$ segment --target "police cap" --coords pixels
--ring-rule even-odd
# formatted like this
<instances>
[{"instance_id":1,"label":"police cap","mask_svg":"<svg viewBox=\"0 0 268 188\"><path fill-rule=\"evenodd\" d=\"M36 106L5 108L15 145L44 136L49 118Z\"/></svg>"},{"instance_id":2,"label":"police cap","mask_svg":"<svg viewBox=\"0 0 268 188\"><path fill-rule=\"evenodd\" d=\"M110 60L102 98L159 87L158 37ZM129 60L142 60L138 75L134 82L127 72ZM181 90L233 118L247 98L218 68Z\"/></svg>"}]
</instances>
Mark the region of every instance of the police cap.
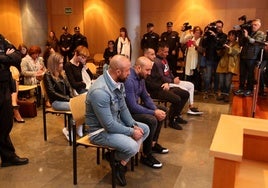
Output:
<instances>
[{"instance_id":1,"label":"police cap","mask_svg":"<svg viewBox=\"0 0 268 188\"><path fill-rule=\"evenodd\" d=\"M68 27L67 26L63 26L62 29L66 31L67 29L68 31Z\"/></svg>"},{"instance_id":2,"label":"police cap","mask_svg":"<svg viewBox=\"0 0 268 188\"><path fill-rule=\"evenodd\" d=\"M172 27L173 25L173 23L171 22L167 22L166 26L167 24L167 27Z\"/></svg>"},{"instance_id":3,"label":"police cap","mask_svg":"<svg viewBox=\"0 0 268 188\"><path fill-rule=\"evenodd\" d=\"M80 27L76 26L75 28L74 26L74 31L80 31Z\"/></svg>"}]
</instances>

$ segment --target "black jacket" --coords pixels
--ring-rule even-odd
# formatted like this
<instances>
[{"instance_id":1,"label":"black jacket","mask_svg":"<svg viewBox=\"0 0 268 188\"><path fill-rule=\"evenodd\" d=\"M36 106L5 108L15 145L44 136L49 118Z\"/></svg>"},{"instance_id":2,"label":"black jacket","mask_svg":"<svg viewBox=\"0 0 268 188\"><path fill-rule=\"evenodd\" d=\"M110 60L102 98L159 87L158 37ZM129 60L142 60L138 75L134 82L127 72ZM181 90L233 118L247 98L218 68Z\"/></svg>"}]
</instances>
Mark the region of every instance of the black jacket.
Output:
<instances>
[{"instance_id":1,"label":"black jacket","mask_svg":"<svg viewBox=\"0 0 268 188\"><path fill-rule=\"evenodd\" d=\"M73 96L73 91L68 81L66 76L59 78L61 79L56 80L49 71L47 71L44 76L43 80L47 95L50 102L51 103L53 103L55 101L69 101L74 95Z\"/></svg>"}]
</instances>

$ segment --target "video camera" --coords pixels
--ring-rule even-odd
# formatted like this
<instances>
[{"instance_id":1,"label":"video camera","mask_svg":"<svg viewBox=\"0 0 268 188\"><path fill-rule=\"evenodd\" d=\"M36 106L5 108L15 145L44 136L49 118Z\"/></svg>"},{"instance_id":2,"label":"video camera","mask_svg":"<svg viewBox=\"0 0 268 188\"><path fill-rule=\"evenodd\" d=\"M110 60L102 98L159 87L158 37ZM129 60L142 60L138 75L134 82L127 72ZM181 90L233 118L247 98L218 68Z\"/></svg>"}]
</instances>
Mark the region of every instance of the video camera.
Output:
<instances>
[{"instance_id":1,"label":"video camera","mask_svg":"<svg viewBox=\"0 0 268 188\"><path fill-rule=\"evenodd\" d=\"M246 15L244 15L238 18L239 21L243 21L244 22L240 25L235 25L233 28L238 31L239 31L240 29L240 34L244 33L242 32L241 31L246 30L247 30L249 34L252 32L252 20L248 20L247 22L247 18Z\"/></svg>"},{"instance_id":2,"label":"video camera","mask_svg":"<svg viewBox=\"0 0 268 188\"><path fill-rule=\"evenodd\" d=\"M206 26L206 29L204 35L206 36L210 36L211 34L210 30L211 31L214 32L216 35L218 33L217 29L216 22L213 22L209 24Z\"/></svg>"},{"instance_id":3,"label":"video camera","mask_svg":"<svg viewBox=\"0 0 268 188\"><path fill-rule=\"evenodd\" d=\"M192 29L192 26L188 24L190 23L187 22L183 24L183 29L181 31L185 32L186 31Z\"/></svg>"}]
</instances>

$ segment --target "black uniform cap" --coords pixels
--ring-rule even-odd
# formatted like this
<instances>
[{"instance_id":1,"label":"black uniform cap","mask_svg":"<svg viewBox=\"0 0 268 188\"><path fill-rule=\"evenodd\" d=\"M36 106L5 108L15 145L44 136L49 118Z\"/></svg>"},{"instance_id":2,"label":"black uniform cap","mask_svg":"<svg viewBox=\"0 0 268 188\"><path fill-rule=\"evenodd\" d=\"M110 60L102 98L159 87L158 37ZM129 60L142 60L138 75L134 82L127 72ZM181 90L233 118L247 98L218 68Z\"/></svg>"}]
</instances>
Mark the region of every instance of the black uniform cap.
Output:
<instances>
[{"instance_id":1,"label":"black uniform cap","mask_svg":"<svg viewBox=\"0 0 268 188\"><path fill-rule=\"evenodd\" d=\"M75 28L74 26L74 31L80 31L80 27L76 26Z\"/></svg>"},{"instance_id":2,"label":"black uniform cap","mask_svg":"<svg viewBox=\"0 0 268 188\"><path fill-rule=\"evenodd\" d=\"M68 27L67 26L63 26L62 29L66 31L67 29L68 31Z\"/></svg>"},{"instance_id":3,"label":"black uniform cap","mask_svg":"<svg viewBox=\"0 0 268 188\"><path fill-rule=\"evenodd\" d=\"M171 22L167 22L167 27L172 27L173 25L173 23Z\"/></svg>"}]
</instances>

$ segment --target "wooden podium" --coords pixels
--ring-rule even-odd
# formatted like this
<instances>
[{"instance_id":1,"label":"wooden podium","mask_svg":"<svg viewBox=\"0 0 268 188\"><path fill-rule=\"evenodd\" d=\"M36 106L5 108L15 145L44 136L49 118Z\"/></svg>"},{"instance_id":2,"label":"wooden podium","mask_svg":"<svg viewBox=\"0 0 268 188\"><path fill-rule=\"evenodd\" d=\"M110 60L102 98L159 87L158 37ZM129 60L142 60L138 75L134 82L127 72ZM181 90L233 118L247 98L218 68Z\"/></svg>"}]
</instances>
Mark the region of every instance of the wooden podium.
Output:
<instances>
[{"instance_id":1,"label":"wooden podium","mask_svg":"<svg viewBox=\"0 0 268 188\"><path fill-rule=\"evenodd\" d=\"M226 115L221 115L210 149L210 155L214 157L214 165L213 182L212 187L215 188L268 188L268 120L245 117Z\"/></svg>"}]
</instances>

